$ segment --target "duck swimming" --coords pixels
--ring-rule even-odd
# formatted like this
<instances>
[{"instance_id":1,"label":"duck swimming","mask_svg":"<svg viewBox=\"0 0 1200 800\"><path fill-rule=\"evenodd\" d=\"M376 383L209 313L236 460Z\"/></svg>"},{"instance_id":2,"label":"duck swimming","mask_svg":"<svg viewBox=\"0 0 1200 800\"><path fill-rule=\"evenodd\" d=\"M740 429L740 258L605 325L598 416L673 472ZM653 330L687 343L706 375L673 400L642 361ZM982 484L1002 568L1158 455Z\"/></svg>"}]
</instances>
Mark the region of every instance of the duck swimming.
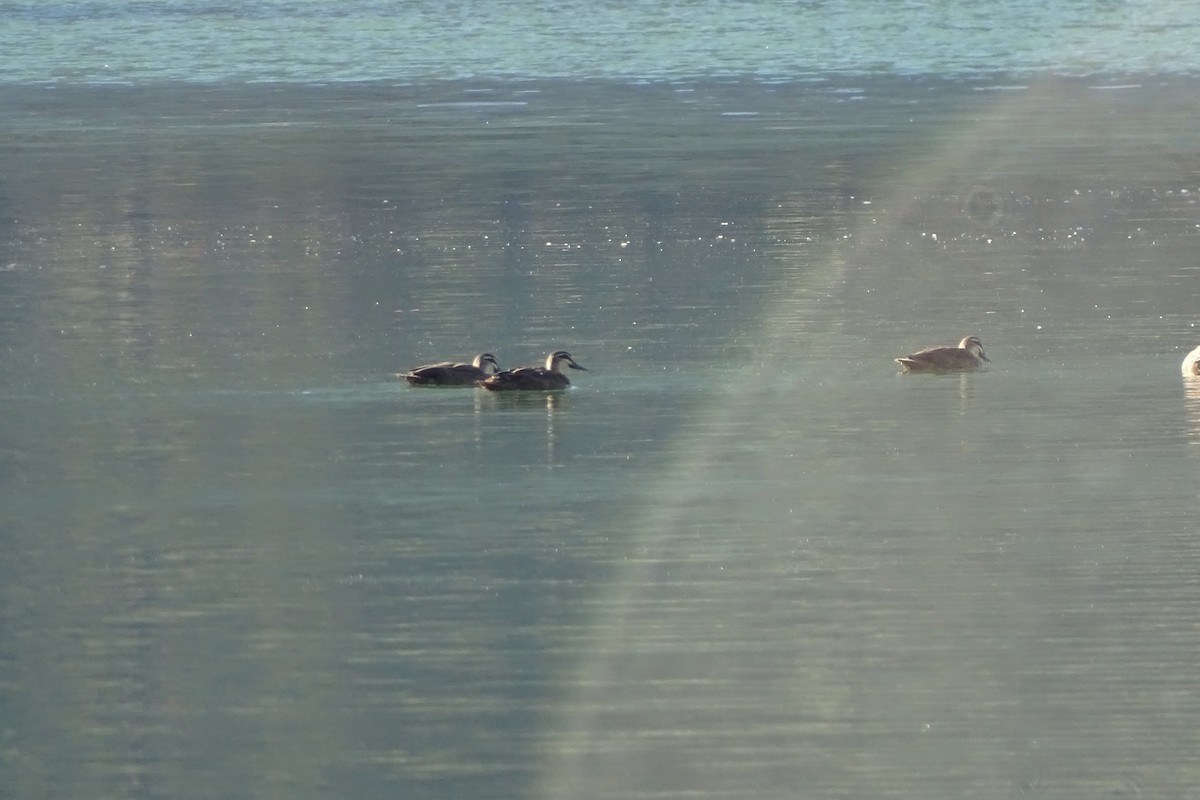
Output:
<instances>
[{"instance_id":1,"label":"duck swimming","mask_svg":"<svg viewBox=\"0 0 1200 800\"><path fill-rule=\"evenodd\" d=\"M1183 375L1191 377L1200 376L1200 347L1197 347L1187 355L1181 365L1181 371Z\"/></svg>"},{"instance_id":2,"label":"duck swimming","mask_svg":"<svg viewBox=\"0 0 1200 800\"><path fill-rule=\"evenodd\" d=\"M401 375L408 383L418 386L476 386L484 379L500 370L496 360L492 353L481 353L474 358L471 364L449 361L419 366Z\"/></svg>"},{"instance_id":3,"label":"duck swimming","mask_svg":"<svg viewBox=\"0 0 1200 800\"><path fill-rule=\"evenodd\" d=\"M980 340L977 336L969 336L962 339L957 347L939 347L929 348L910 355L893 359L902 366L905 372L939 372L972 371L982 369L985 362L991 363L986 355Z\"/></svg>"},{"instance_id":4,"label":"duck swimming","mask_svg":"<svg viewBox=\"0 0 1200 800\"><path fill-rule=\"evenodd\" d=\"M588 371L578 364L568 352L560 350L552 353L547 356L544 366L534 366L518 368L513 370L499 372L485 379L481 384L486 389L493 391L523 390L546 391L564 390L570 386L570 382L563 370L567 368Z\"/></svg>"}]
</instances>

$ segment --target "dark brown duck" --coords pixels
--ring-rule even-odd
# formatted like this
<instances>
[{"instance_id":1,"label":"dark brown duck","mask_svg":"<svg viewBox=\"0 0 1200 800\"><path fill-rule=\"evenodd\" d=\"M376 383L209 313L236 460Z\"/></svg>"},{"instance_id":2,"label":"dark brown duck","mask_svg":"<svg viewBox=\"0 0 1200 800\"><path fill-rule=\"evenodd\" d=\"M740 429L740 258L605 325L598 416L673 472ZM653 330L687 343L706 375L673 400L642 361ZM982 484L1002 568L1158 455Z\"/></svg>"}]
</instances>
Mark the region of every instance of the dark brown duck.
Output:
<instances>
[{"instance_id":1,"label":"dark brown duck","mask_svg":"<svg viewBox=\"0 0 1200 800\"><path fill-rule=\"evenodd\" d=\"M408 383L418 386L435 386L458 387L479 385L484 379L500 370L493 354L481 353L474 358L472 363L453 362L447 361L417 367L401 375Z\"/></svg>"},{"instance_id":2,"label":"dark brown duck","mask_svg":"<svg viewBox=\"0 0 1200 800\"><path fill-rule=\"evenodd\" d=\"M538 391L549 391L564 390L570 386L570 382L563 370L567 368L587 371L584 367L578 364L568 352L560 350L552 353L547 356L544 366L532 366L499 372L483 381L481 385L491 391L510 391L515 390Z\"/></svg>"}]
</instances>

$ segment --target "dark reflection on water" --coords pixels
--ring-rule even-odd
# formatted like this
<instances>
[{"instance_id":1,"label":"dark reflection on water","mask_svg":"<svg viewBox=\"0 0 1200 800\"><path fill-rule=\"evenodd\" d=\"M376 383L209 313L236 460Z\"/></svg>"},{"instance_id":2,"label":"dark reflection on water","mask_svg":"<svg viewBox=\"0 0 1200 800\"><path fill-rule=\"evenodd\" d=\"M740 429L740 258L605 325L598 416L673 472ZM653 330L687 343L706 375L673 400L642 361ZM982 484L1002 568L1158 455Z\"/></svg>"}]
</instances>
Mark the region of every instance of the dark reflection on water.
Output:
<instances>
[{"instance_id":1,"label":"dark reflection on water","mask_svg":"<svg viewBox=\"0 0 1200 800\"><path fill-rule=\"evenodd\" d=\"M580 797L1183 797L1197 779L1195 486L1200 413L1178 361L1194 346L1197 206L1192 85L1148 80L1136 90L1047 81L1020 89L887 79L850 86L519 84L504 87L5 90L2 249L0 504L0 759L17 796ZM563 346L588 367L564 394L413 390L392 376L409 365L492 350L505 366L538 362ZM970 334L982 336L994 367L974 375L900 376L892 357Z\"/></svg>"}]
</instances>

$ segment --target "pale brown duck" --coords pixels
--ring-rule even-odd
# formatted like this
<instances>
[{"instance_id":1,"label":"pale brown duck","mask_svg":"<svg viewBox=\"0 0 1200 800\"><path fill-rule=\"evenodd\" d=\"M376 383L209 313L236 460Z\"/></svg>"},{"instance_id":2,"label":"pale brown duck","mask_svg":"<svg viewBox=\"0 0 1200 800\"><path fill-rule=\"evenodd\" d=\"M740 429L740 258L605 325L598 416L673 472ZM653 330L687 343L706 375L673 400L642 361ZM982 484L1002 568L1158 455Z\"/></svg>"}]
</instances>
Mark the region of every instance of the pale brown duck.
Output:
<instances>
[{"instance_id":1,"label":"pale brown duck","mask_svg":"<svg viewBox=\"0 0 1200 800\"><path fill-rule=\"evenodd\" d=\"M980 339L976 336L969 336L962 339L957 347L940 347L928 348L913 354L895 359L903 368L905 372L945 372L974 371L984 368L985 362L990 363L990 359L986 356Z\"/></svg>"}]
</instances>

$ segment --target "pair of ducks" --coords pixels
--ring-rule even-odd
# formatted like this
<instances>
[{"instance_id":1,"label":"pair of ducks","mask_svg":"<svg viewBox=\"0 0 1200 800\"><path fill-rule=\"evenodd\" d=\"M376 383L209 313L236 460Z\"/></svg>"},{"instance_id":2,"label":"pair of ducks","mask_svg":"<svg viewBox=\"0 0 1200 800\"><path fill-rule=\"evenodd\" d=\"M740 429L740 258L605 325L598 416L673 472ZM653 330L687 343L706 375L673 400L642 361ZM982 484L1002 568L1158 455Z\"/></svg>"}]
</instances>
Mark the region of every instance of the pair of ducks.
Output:
<instances>
[{"instance_id":1,"label":"pair of ducks","mask_svg":"<svg viewBox=\"0 0 1200 800\"><path fill-rule=\"evenodd\" d=\"M419 386L478 386L491 391L555 391L567 389L571 383L563 370L568 368L586 371L567 351L559 350L548 355L543 366L529 366L501 372L495 357L490 353L481 353L474 358L472 363L442 362L417 367L401 375L411 384Z\"/></svg>"}]
</instances>

